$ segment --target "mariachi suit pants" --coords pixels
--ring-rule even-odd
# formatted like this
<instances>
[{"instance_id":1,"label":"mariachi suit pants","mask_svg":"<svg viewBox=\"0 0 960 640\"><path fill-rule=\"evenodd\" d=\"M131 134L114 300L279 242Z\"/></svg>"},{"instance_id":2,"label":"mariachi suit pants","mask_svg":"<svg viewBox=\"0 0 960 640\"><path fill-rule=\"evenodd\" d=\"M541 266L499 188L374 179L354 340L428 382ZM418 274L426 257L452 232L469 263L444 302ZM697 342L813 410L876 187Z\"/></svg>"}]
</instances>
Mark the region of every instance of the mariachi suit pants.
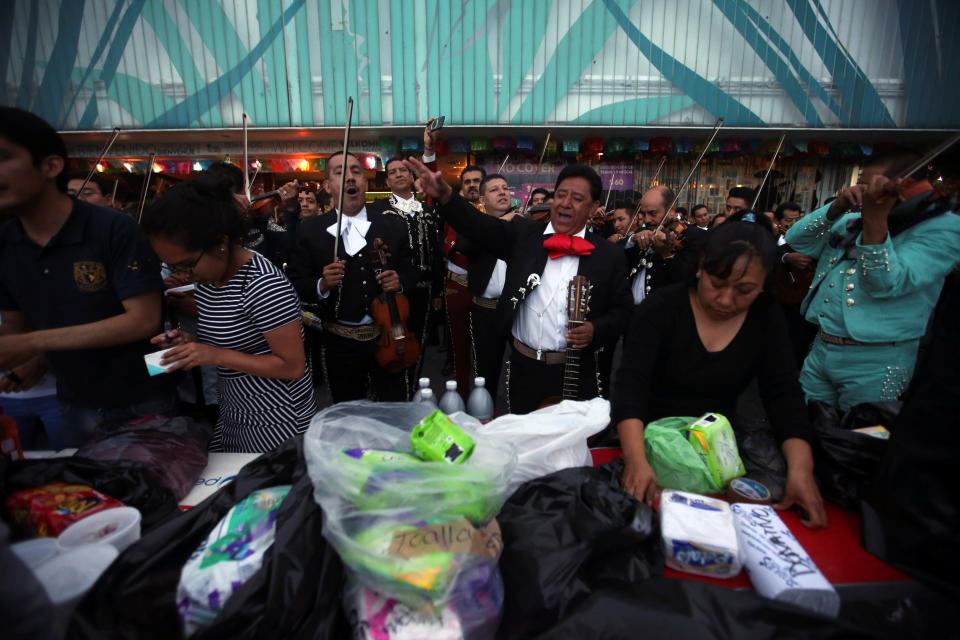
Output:
<instances>
[{"instance_id":1,"label":"mariachi suit pants","mask_svg":"<svg viewBox=\"0 0 960 640\"><path fill-rule=\"evenodd\" d=\"M485 386L492 398L496 401L506 342L505 336L499 332L497 322L497 312L495 308L484 307L474 303L470 311L470 329L473 360L473 372L475 376L481 376L485 378Z\"/></svg>"},{"instance_id":2,"label":"mariachi suit pants","mask_svg":"<svg viewBox=\"0 0 960 640\"><path fill-rule=\"evenodd\" d=\"M467 276L463 276L463 283L456 281L453 277L453 273L448 271L445 289L445 298L448 330L450 335L455 375L459 392L465 403L470 391L470 377L471 369L470 358L469 313L472 303L472 295L464 282Z\"/></svg>"}]
</instances>

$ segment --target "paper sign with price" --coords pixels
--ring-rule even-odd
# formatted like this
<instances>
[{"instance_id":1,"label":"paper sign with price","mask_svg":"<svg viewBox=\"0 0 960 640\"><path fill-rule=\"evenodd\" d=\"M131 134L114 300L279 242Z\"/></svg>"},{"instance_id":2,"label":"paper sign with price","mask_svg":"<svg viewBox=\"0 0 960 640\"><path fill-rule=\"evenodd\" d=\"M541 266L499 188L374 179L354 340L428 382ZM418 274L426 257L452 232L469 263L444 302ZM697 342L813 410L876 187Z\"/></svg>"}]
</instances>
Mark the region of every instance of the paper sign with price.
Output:
<instances>
[{"instance_id":1,"label":"paper sign with price","mask_svg":"<svg viewBox=\"0 0 960 640\"><path fill-rule=\"evenodd\" d=\"M627 163L616 163L612 164L601 164L598 168L598 172L601 178L603 190L607 190L630 191L634 189L634 174L633 167Z\"/></svg>"}]
</instances>

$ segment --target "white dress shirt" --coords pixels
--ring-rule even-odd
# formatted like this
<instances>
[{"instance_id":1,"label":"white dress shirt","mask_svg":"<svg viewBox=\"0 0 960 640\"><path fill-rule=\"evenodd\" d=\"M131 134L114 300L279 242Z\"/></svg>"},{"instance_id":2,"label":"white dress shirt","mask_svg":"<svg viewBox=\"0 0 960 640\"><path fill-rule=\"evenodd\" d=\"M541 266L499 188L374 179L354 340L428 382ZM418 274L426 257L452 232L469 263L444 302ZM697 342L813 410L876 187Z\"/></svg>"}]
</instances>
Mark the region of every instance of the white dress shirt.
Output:
<instances>
[{"instance_id":1,"label":"white dress shirt","mask_svg":"<svg viewBox=\"0 0 960 640\"><path fill-rule=\"evenodd\" d=\"M631 285L631 289L635 305L636 304L640 304L645 297L646 273L646 268L644 267L637 272L634 277Z\"/></svg>"},{"instance_id":2,"label":"white dress shirt","mask_svg":"<svg viewBox=\"0 0 960 640\"><path fill-rule=\"evenodd\" d=\"M517 311L512 328L512 335L521 342L534 349L545 351L564 351L567 345L565 337L567 330L567 294L569 282L578 274L580 255L567 255L556 258L548 258L538 286L527 293L526 298ZM556 233L550 222L544 231L544 235ZM581 229L575 236L585 238L585 229Z\"/></svg>"},{"instance_id":3,"label":"white dress shirt","mask_svg":"<svg viewBox=\"0 0 960 640\"><path fill-rule=\"evenodd\" d=\"M365 237L371 225L367 217L365 206L354 216L342 216L341 223L341 235L346 253L351 256L355 255L367 245ZM362 325L373 323L373 317L367 314L358 323L339 321L343 324ZM331 290L323 291L320 285L322 278L317 280L317 290L320 299L325 299L330 295ZM327 228L327 233L336 238L336 228L338 224L334 223Z\"/></svg>"},{"instance_id":4,"label":"white dress shirt","mask_svg":"<svg viewBox=\"0 0 960 640\"><path fill-rule=\"evenodd\" d=\"M507 265L505 261L498 259L482 296L484 298L499 298L502 292L505 282L505 277Z\"/></svg>"}]
</instances>

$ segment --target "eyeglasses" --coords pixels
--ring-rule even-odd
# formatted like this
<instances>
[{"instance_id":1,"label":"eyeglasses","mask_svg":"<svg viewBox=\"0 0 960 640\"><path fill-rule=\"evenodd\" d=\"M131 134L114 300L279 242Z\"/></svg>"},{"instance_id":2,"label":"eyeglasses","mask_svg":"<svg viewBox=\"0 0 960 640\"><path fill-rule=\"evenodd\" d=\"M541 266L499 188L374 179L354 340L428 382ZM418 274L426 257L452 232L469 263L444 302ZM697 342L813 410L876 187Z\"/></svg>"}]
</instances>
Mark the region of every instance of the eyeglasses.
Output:
<instances>
[{"instance_id":1,"label":"eyeglasses","mask_svg":"<svg viewBox=\"0 0 960 640\"><path fill-rule=\"evenodd\" d=\"M195 268L205 254L205 248L192 263L188 266L174 265L170 264L169 266L173 274L177 274L192 275Z\"/></svg>"}]
</instances>

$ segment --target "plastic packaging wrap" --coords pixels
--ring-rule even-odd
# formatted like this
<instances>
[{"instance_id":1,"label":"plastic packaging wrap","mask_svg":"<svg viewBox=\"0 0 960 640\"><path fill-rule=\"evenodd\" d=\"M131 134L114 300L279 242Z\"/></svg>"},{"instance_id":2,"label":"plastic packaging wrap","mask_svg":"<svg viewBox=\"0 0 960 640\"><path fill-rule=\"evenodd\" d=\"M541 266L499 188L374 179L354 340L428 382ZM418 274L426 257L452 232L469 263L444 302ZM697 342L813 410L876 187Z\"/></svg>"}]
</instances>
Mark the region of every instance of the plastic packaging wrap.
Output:
<instances>
[{"instance_id":1,"label":"plastic packaging wrap","mask_svg":"<svg viewBox=\"0 0 960 640\"><path fill-rule=\"evenodd\" d=\"M415 609L403 603L351 582L344 591L344 608L353 628L354 640L419 640L425 638L432 640L493 640L499 625L504 596L502 580L496 566L479 565L461 575L449 599L435 611L428 609Z\"/></svg>"},{"instance_id":2,"label":"plastic packaging wrap","mask_svg":"<svg viewBox=\"0 0 960 640\"><path fill-rule=\"evenodd\" d=\"M679 491L667 490L662 493L660 504L662 536L667 566L682 571L717 578L729 578L739 574L742 564L732 511L726 502L704 496Z\"/></svg>"},{"instance_id":3,"label":"plastic packaging wrap","mask_svg":"<svg viewBox=\"0 0 960 640\"><path fill-rule=\"evenodd\" d=\"M292 487L286 485L257 490L232 508L209 534L183 567L177 591L177 605L185 635L191 637L200 629L209 625L221 611L233 593L261 568L264 555L275 541L277 511Z\"/></svg>"},{"instance_id":4,"label":"plastic packaging wrap","mask_svg":"<svg viewBox=\"0 0 960 640\"><path fill-rule=\"evenodd\" d=\"M54 482L38 487L19 491L7 497L5 502L7 510L13 521L25 532L34 537L56 537L71 525L89 516L107 509L124 506L121 502L86 485Z\"/></svg>"},{"instance_id":5,"label":"plastic packaging wrap","mask_svg":"<svg viewBox=\"0 0 960 640\"><path fill-rule=\"evenodd\" d=\"M460 578L478 567L496 567L502 542L494 518L503 503L516 458L513 446L465 429L476 442L474 453L463 463L411 461L404 456L363 455L359 458L347 452L352 449L381 449L410 454L410 432L433 408L420 403L376 403L362 401L336 404L316 415L304 439L304 452L316 499L325 512L324 536L338 552L358 584L414 607L443 604L450 598ZM452 417L463 428L462 413Z\"/></svg>"},{"instance_id":6,"label":"plastic packaging wrap","mask_svg":"<svg viewBox=\"0 0 960 640\"><path fill-rule=\"evenodd\" d=\"M208 462L207 445L211 435L211 429L204 423L184 417L169 418L158 417L148 420L131 423L109 433L98 436L87 442L76 452L75 456L102 461L123 460L143 463L150 480L169 488L179 500L188 494Z\"/></svg>"}]
</instances>

